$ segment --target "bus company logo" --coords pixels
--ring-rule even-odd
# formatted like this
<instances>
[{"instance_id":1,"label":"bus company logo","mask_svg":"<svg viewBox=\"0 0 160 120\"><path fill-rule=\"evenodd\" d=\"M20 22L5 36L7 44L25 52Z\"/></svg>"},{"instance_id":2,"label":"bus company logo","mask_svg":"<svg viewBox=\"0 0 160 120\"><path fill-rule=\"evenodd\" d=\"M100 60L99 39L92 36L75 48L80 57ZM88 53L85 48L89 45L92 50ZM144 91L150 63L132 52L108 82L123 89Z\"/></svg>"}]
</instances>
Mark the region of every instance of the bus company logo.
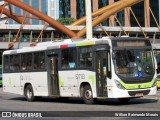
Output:
<instances>
[{"instance_id":1,"label":"bus company logo","mask_svg":"<svg viewBox=\"0 0 160 120\"><path fill-rule=\"evenodd\" d=\"M28 75L20 75L20 80L32 80L32 78Z\"/></svg>"},{"instance_id":2,"label":"bus company logo","mask_svg":"<svg viewBox=\"0 0 160 120\"><path fill-rule=\"evenodd\" d=\"M75 77L77 79L85 79L85 74L76 74Z\"/></svg>"},{"instance_id":3,"label":"bus company logo","mask_svg":"<svg viewBox=\"0 0 160 120\"><path fill-rule=\"evenodd\" d=\"M2 117L12 117L11 114L11 112L2 112Z\"/></svg>"}]
</instances>

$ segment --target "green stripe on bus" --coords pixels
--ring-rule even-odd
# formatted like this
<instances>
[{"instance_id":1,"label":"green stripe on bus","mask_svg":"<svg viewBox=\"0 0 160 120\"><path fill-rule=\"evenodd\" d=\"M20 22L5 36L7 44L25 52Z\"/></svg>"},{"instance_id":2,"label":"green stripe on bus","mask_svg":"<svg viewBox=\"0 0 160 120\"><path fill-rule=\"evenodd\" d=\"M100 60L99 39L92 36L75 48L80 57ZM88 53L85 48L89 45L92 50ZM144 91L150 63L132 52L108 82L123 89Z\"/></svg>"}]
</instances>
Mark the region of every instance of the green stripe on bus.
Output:
<instances>
[{"instance_id":1,"label":"green stripe on bus","mask_svg":"<svg viewBox=\"0 0 160 120\"><path fill-rule=\"evenodd\" d=\"M92 41L86 41L84 42L76 43L76 46L82 46L93 45L95 43Z\"/></svg>"},{"instance_id":2,"label":"green stripe on bus","mask_svg":"<svg viewBox=\"0 0 160 120\"><path fill-rule=\"evenodd\" d=\"M11 84L12 86L12 79L10 77L8 82L10 86Z\"/></svg>"},{"instance_id":3,"label":"green stripe on bus","mask_svg":"<svg viewBox=\"0 0 160 120\"><path fill-rule=\"evenodd\" d=\"M154 82L154 78L151 82L143 83L129 84L127 84L122 81L119 82L128 90L139 89L143 89L152 87L152 86Z\"/></svg>"},{"instance_id":4,"label":"green stripe on bus","mask_svg":"<svg viewBox=\"0 0 160 120\"><path fill-rule=\"evenodd\" d=\"M60 76L59 77L59 84L62 86L64 86L64 80L63 82Z\"/></svg>"},{"instance_id":5,"label":"green stripe on bus","mask_svg":"<svg viewBox=\"0 0 160 120\"><path fill-rule=\"evenodd\" d=\"M92 85L94 85L94 75L90 75L88 78L92 81Z\"/></svg>"},{"instance_id":6,"label":"green stripe on bus","mask_svg":"<svg viewBox=\"0 0 160 120\"><path fill-rule=\"evenodd\" d=\"M2 85L2 80L0 80L0 85Z\"/></svg>"}]
</instances>

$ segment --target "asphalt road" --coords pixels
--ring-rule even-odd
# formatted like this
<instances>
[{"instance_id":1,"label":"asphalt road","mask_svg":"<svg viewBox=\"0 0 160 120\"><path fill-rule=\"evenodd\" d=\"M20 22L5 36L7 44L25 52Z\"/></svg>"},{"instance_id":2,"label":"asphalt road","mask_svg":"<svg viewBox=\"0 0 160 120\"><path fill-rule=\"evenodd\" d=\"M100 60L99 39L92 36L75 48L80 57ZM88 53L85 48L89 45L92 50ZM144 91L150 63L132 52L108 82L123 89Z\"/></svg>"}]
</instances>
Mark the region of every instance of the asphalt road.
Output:
<instances>
[{"instance_id":1,"label":"asphalt road","mask_svg":"<svg viewBox=\"0 0 160 120\"><path fill-rule=\"evenodd\" d=\"M55 119L61 119L59 118L63 113L65 118L65 116L67 116L66 120L67 119L72 119L68 117L75 116L77 115L77 117L86 116L90 117L90 119L93 119L93 117L97 117L102 119L106 116L110 116L111 114L111 119L113 119L112 113L113 114L120 113L122 113L120 117L113 118L115 119L126 119L131 118L122 115L131 111L133 111L130 113L137 112L141 113L144 111L152 112L156 113L156 111L160 111L160 92L159 90L156 96L150 96L142 98L133 99L128 103L121 104L118 100L114 99L101 100L96 103L97 104L90 105L86 105L82 100L78 98L74 98L66 99L61 100L53 98L47 98L45 97L35 102L27 102L25 97L23 96L8 93L4 93L0 87L0 110L1 112L6 111L17 111L21 112L28 111L52 111L51 113L49 112L43 112L47 114L45 115L49 115L53 116L53 112L54 110L54 115L59 117ZM157 112L158 116L160 117L160 112ZM146 118L142 117L140 117L145 119L143 120L146 120ZM157 116L153 118L157 119ZM82 118L79 119L85 119L84 117ZM61 111L65 111L66 112L63 112ZM59 111L60 111L60 112L56 112ZM2 118L5 119L7 118ZM17 117L16 120L18 119Z\"/></svg>"}]
</instances>

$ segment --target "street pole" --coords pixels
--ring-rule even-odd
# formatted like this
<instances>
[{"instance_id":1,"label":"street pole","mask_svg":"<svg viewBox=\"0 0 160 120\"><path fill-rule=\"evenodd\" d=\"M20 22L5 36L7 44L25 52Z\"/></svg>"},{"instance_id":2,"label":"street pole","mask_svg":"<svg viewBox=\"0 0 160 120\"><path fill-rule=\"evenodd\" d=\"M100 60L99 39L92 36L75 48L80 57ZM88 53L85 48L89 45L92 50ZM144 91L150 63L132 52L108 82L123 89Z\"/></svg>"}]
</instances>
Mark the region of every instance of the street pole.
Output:
<instances>
[{"instance_id":1,"label":"street pole","mask_svg":"<svg viewBox=\"0 0 160 120\"><path fill-rule=\"evenodd\" d=\"M87 37L88 40L92 39L92 34L93 36L92 29L92 22L91 9L91 0L85 0L86 14L86 29L87 27L86 31L87 29L86 33Z\"/></svg>"}]
</instances>

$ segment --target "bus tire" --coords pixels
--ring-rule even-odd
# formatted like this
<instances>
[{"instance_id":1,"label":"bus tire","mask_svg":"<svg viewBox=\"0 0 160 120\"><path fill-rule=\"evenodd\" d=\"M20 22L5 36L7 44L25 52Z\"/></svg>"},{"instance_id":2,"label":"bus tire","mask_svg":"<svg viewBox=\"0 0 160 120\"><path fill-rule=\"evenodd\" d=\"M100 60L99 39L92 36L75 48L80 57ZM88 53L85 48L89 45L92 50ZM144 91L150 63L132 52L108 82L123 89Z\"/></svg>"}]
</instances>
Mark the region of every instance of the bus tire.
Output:
<instances>
[{"instance_id":1,"label":"bus tire","mask_svg":"<svg viewBox=\"0 0 160 120\"><path fill-rule=\"evenodd\" d=\"M27 98L28 103L29 102L32 102L36 99L35 98L32 86L31 85L27 85L27 86L25 90L25 95Z\"/></svg>"},{"instance_id":2,"label":"bus tire","mask_svg":"<svg viewBox=\"0 0 160 120\"><path fill-rule=\"evenodd\" d=\"M93 94L90 86L89 85L85 85L84 87L83 94L83 99L86 104L93 104L94 102Z\"/></svg>"},{"instance_id":3,"label":"bus tire","mask_svg":"<svg viewBox=\"0 0 160 120\"><path fill-rule=\"evenodd\" d=\"M119 100L118 98L119 102L124 103L128 103L130 100L130 98L119 98Z\"/></svg>"}]
</instances>

